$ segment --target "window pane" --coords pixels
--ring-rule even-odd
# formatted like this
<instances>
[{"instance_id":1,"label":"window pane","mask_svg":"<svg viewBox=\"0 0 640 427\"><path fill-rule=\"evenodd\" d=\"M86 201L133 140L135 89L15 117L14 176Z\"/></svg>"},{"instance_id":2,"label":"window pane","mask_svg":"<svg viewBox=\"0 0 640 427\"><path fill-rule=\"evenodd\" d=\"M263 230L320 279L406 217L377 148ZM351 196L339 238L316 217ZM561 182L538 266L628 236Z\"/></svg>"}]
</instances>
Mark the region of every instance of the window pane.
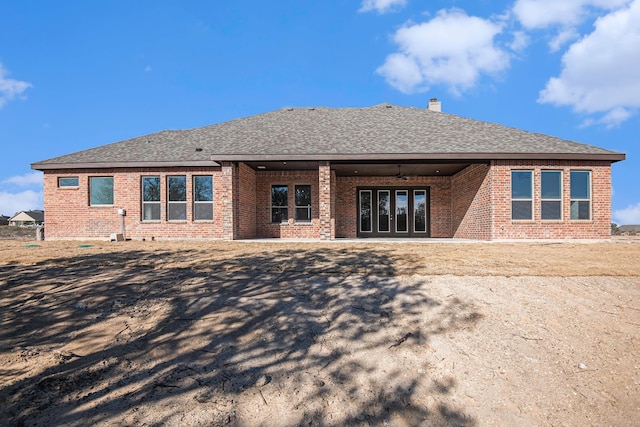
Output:
<instances>
[{"instance_id":1,"label":"window pane","mask_svg":"<svg viewBox=\"0 0 640 427\"><path fill-rule=\"evenodd\" d=\"M426 232L426 191L414 191L414 231L421 232Z\"/></svg>"},{"instance_id":2,"label":"window pane","mask_svg":"<svg viewBox=\"0 0 640 427\"><path fill-rule=\"evenodd\" d=\"M512 171L512 199L532 199L532 171Z\"/></svg>"},{"instance_id":3,"label":"window pane","mask_svg":"<svg viewBox=\"0 0 640 427\"><path fill-rule=\"evenodd\" d=\"M360 230L364 232L372 232L371 214L371 208L372 204L371 197L371 191L360 191Z\"/></svg>"},{"instance_id":4,"label":"window pane","mask_svg":"<svg viewBox=\"0 0 640 427\"><path fill-rule=\"evenodd\" d=\"M147 203L143 204L143 220L160 220L160 204L158 203Z\"/></svg>"},{"instance_id":5,"label":"window pane","mask_svg":"<svg viewBox=\"0 0 640 427\"><path fill-rule=\"evenodd\" d=\"M209 202L213 201L213 181L212 176L193 176L194 184L194 201L198 201Z\"/></svg>"},{"instance_id":6,"label":"window pane","mask_svg":"<svg viewBox=\"0 0 640 427\"><path fill-rule=\"evenodd\" d=\"M544 199L561 199L561 171L542 171L541 176L541 197Z\"/></svg>"},{"instance_id":7,"label":"window pane","mask_svg":"<svg viewBox=\"0 0 640 427\"><path fill-rule=\"evenodd\" d=\"M541 208L541 219L546 220L557 220L561 219L561 201L542 201Z\"/></svg>"},{"instance_id":8,"label":"window pane","mask_svg":"<svg viewBox=\"0 0 640 427\"><path fill-rule=\"evenodd\" d=\"M277 208L272 208L272 222L277 223L283 222L287 222L288 220L288 208L279 208L275 207Z\"/></svg>"},{"instance_id":9,"label":"window pane","mask_svg":"<svg viewBox=\"0 0 640 427\"><path fill-rule=\"evenodd\" d=\"M532 220L532 202L528 201L512 201L512 220Z\"/></svg>"},{"instance_id":10,"label":"window pane","mask_svg":"<svg viewBox=\"0 0 640 427\"><path fill-rule=\"evenodd\" d=\"M186 201L186 176L171 176L166 179L168 179L168 201Z\"/></svg>"},{"instance_id":11,"label":"window pane","mask_svg":"<svg viewBox=\"0 0 640 427\"><path fill-rule=\"evenodd\" d=\"M404 232L408 231L407 214L408 216L408 196L407 191L396 191L396 231L400 232Z\"/></svg>"},{"instance_id":12,"label":"window pane","mask_svg":"<svg viewBox=\"0 0 640 427\"><path fill-rule=\"evenodd\" d=\"M590 220L590 201L571 201L570 209L571 211L571 220Z\"/></svg>"},{"instance_id":13,"label":"window pane","mask_svg":"<svg viewBox=\"0 0 640 427\"><path fill-rule=\"evenodd\" d=\"M590 172L586 171L571 171L570 176L570 199L590 199Z\"/></svg>"},{"instance_id":14,"label":"window pane","mask_svg":"<svg viewBox=\"0 0 640 427\"><path fill-rule=\"evenodd\" d=\"M288 222L288 186L284 185L273 185L271 189L272 220L273 223Z\"/></svg>"},{"instance_id":15,"label":"window pane","mask_svg":"<svg viewBox=\"0 0 640 427\"><path fill-rule=\"evenodd\" d=\"M113 205L114 200L113 195L113 177L90 177L90 205Z\"/></svg>"},{"instance_id":16,"label":"window pane","mask_svg":"<svg viewBox=\"0 0 640 427\"><path fill-rule=\"evenodd\" d=\"M168 206L168 220L186 220L186 203L169 203Z\"/></svg>"},{"instance_id":17,"label":"window pane","mask_svg":"<svg viewBox=\"0 0 640 427\"><path fill-rule=\"evenodd\" d=\"M390 218L390 196L389 191L378 191L378 231L385 232L390 231L390 226L389 222Z\"/></svg>"},{"instance_id":18,"label":"window pane","mask_svg":"<svg viewBox=\"0 0 640 427\"><path fill-rule=\"evenodd\" d=\"M213 220L213 203L196 203L194 206L194 220Z\"/></svg>"},{"instance_id":19,"label":"window pane","mask_svg":"<svg viewBox=\"0 0 640 427\"><path fill-rule=\"evenodd\" d=\"M78 187L79 185L79 178L77 177L61 177L58 179L58 183L59 187Z\"/></svg>"},{"instance_id":20,"label":"window pane","mask_svg":"<svg viewBox=\"0 0 640 427\"><path fill-rule=\"evenodd\" d=\"M295 206L311 206L311 185L299 185L295 187Z\"/></svg>"},{"instance_id":21,"label":"window pane","mask_svg":"<svg viewBox=\"0 0 640 427\"><path fill-rule=\"evenodd\" d=\"M148 202L160 202L160 177L142 177L143 189L143 201Z\"/></svg>"},{"instance_id":22,"label":"window pane","mask_svg":"<svg viewBox=\"0 0 640 427\"><path fill-rule=\"evenodd\" d=\"M284 186L274 185L272 188L272 203L271 201L272 206L288 206L288 187Z\"/></svg>"},{"instance_id":23,"label":"window pane","mask_svg":"<svg viewBox=\"0 0 640 427\"><path fill-rule=\"evenodd\" d=\"M295 185L295 221L311 221L311 185Z\"/></svg>"},{"instance_id":24,"label":"window pane","mask_svg":"<svg viewBox=\"0 0 640 427\"><path fill-rule=\"evenodd\" d=\"M309 207L296 207L295 214L295 220L298 221L311 221L311 208Z\"/></svg>"}]
</instances>

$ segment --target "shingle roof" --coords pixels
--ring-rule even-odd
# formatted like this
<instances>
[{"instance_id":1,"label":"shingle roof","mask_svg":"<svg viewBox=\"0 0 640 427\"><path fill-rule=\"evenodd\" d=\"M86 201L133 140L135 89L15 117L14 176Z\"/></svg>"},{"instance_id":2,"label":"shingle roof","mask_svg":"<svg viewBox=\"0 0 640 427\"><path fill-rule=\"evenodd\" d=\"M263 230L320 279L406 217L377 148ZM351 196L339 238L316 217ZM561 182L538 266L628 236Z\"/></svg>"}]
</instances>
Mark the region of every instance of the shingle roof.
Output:
<instances>
[{"instance_id":1,"label":"shingle roof","mask_svg":"<svg viewBox=\"0 0 640 427\"><path fill-rule=\"evenodd\" d=\"M212 161L233 160L243 161L273 159L282 160L325 160L379 158L464 159L485 158L574 158L618 161L624 159L624 154L558 138L426 109L381 104L366 108L287 108L195 129L163 131L39 162L32 164L33 169L50 169L60 167L87 167L103 165L131 166L138 165L211 165Z\"/></svg>"}]
</instances>

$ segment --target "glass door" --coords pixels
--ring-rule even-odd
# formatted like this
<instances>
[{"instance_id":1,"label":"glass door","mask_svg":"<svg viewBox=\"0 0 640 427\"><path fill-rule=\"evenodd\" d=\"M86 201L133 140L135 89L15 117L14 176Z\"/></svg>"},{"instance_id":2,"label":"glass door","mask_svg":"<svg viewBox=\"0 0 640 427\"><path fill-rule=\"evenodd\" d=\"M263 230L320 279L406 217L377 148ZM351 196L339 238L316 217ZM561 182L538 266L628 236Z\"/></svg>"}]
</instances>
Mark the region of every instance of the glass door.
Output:
<instances>
[{"instance_id":1,"label":"glass door","mask_svg":"<svg viewBox=\"0 0 640 427\"><path fill-rule=\"evenodd\" d=\"M361 188L357 189L358 217L358 223L357 236L362 237L429 237L429 188L400 187L398 188Z\"/></svg>"}]
</instances>

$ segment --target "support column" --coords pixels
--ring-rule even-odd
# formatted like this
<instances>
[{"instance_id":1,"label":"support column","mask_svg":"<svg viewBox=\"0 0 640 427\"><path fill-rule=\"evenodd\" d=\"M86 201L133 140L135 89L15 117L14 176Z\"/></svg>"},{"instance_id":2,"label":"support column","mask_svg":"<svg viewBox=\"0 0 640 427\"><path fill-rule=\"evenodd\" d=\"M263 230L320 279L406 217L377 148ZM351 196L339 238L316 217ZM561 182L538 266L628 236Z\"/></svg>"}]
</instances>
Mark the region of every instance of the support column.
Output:
<instances>
[{"instance_id":1,"label":"support column","mask_svg":"<svg viewBox=\"0 0 640 427\"><path fill-rule=\"evenodd\" d=\"M320 162L319 169L319 238L323 240L330 240L335 238L335 175L331 170L329 161Z\"/></svg>"},{"instance_id":2,"label":"support column","mask_svg":"<svg viewBox=\"0 0 640 427\"><path fill-rule=\"evenodd\" d=\"M221 191L219 195L220 199L222 230L222 238L225 240L235 240L237 237L237 228L235 222L236 214L235 216L236 205L235 200L236 190L235 192L236 181L235 177L236 173L235 165L231 162L222 162L221 173Z\"/></svg>"}]
</instances>

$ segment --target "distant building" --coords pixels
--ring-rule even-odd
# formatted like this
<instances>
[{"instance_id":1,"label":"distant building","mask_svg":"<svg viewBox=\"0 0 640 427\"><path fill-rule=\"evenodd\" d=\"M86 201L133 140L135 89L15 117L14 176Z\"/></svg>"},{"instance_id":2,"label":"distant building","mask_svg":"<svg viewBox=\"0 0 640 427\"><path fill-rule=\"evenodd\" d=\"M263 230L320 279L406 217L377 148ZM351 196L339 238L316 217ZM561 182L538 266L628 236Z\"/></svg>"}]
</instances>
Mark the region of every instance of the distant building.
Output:
<instances>
[{"instance_id":1,"label":"distant building","mask_svg":"<svg viewBox=\"0 0 640 427\"><path fill-rule=\"evenodd\" d=\"M2 215L0 215L0 226L4 225L8 225L9 217Z\"/></svg>"},{"instance_id":2,"label":"distant building","mask_svg":"<svg viewBox=\"0 0 640 427\"><path fill-rule=\"evenodd\" d=\"M7 221L10 226L31 226L42 225L44 222L44 211L40 210L32 210L30 211L22 211L16 214Z\"/></svg>"},{"instance_id":3,"label":"distant building","mask_svg":"<svg viewBox=\"0 0 640 427\"><path fill-rule=\"evenodd\" d=\"M618 228L620 235L629 236L633 236L640 235L640 225L622 225Z\"/></svg>"}]
</instances>

